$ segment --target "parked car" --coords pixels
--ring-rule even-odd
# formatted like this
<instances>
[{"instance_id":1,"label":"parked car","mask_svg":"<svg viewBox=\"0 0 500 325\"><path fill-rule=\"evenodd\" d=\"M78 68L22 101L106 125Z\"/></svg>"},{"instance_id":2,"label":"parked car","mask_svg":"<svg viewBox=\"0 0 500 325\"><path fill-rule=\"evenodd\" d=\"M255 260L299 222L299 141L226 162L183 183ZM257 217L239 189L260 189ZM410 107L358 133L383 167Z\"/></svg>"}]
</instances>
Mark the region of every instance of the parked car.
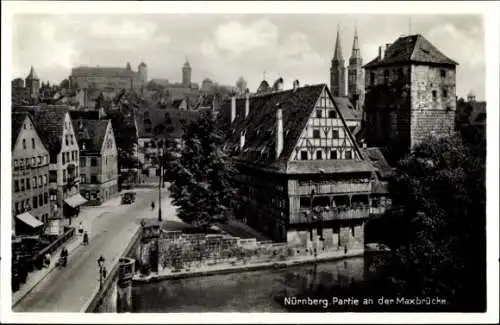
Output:
<instances>
[{"instance_id":1,"label":"parked car","mask_svg":"<svg viewBox=\"0 0 500 325\"><path fill-rule=\"evenodd\" d=\"M122 194L121 199L121 204L132 204L134 201L135 203L136 194L135 192L126 192Z\"/></svg>"}]
</instances>

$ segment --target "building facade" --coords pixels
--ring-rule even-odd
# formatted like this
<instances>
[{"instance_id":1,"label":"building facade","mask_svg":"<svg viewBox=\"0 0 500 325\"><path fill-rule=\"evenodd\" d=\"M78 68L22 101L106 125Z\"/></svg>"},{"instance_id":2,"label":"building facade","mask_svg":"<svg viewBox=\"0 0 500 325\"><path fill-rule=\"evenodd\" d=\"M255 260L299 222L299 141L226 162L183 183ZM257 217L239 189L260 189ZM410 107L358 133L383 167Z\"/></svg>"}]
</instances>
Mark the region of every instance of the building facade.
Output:
<instances>
[{"instance_id":1,"label":"building facade","mask_svg":"<svg viewBox=\"0 0 500 325\"><path fill-rule=\"evenodd\" d=\"M81 195L87 199L89 205L98 205L118 194L118 154L114 135L111 120L94 120L78 119L73 121L73 127L76 133L80 150L80 191Z\"/></svg>"},{"instance_id":2,"label":"building facade","mask_svg":"<svg viewBox=\"0 0 500 325\"><path fill-rule=\"evenodd\" d=\"M340 249L346 247L362 247L364 242L364 226L370 215L370 209L375 203L372 199L372 189L377 183L376 168L364 157L326 85L295 87L291 90L280 90L265 94L232 99L224 103L221 112L224 116L227 137L224 148L233 157L240 172L236 180L243 198L238 215L251 226L275 241L288 243L292 245L316 245L325 249Z\"/></svg>"},{"instance_id":3,"label":"building facade","mask_svg":"<svg viewBox=\"0 0 500 325\"><path fill-rule=\"evenodd\" d=\"M79 194L79 149L69 112L68 106L44 105L38 106L32 106L16 107L12 109L19 112L30 112L32 116L36 127L43 142L46 146L49 152L49 198L51 209L47 228L47 232L51 234L58 235L64 231L64 226L71 224L72 217L76 216L79 212L79 207L87 201Z\"/></svg>"},{"instance_id":4,"label":"building facade","mask_svg":"<svg viewBox=\"0 0 500 325\"><path fill-rule=\"evenodd\" d=\"M182 69L182 85L185 87L191 87L191 80L192 70L190 65L187 59Z\"/></svg>"},{"instance_id":5,"label":"building facade","mask_svg":"<svg viewBox=\"0 0 500 325\"><path fill-rule=\"evenodd\" d=\"M12 179L13 183L12 192L12 228L13 234L18 235L29 233L39 233L48 221L50 213L48 176L49 178L49 153L37 132L34 122L28 112L12 112Z\"/></svg>"},{"instance_id":6,"label":"building facade","mask_svg":"<svg viewBox=\"0 0 500 325\"><path fill-rule=\"evenodd\" d=\"M453 132L456 106L456 62L447 57L421 35L412 35L398 38L393 44L387 44L384 54L380 46L378 57L365 65L366 89L365 107L366 123L365 135L369 146L386 148L390 159L396 159L421 142L426 137L430 135L441 136L449 135Z\"/></svg>"},{"instance_id":7,"label":"building facade","mask_svg":"<svg viewBox=\"0 0 500 325\"><path fill-rule=\"evenodd\" d=\"M125 89L139 89L147 84L147 65L142 61L137 72L132 70L129 65L123 68L115 67L77 67L72 69L70 81L74 87L75 82L79 88L87 88L91 85L101 90L106 89L118 90Z\"/></svg>"}]
</instances>

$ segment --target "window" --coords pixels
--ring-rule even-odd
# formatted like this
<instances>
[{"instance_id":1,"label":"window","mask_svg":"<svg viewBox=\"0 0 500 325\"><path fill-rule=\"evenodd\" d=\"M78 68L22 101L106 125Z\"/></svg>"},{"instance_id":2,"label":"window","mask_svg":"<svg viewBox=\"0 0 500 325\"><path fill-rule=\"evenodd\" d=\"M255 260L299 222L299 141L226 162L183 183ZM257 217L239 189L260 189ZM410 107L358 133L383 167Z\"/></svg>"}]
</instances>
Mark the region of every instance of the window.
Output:
<instances>
[{"instance_id":1,"label":"window","mask_svg":"<svg viewBox=\"0 0 500 325\"><path fill-rule=\"evenodd\" d=\"M47 185L48 181L48 179L47 175L43 175L43 184L46 185Z\"/></svg>"},{"instance_id":2,"label":"window","mask_svg":"<svg viewBox=\"0 0 500 325\"><path fill-rule=\"evenodd\" d=\"M80 157L80 166L85 167L86 165L86 157Z\"/></svg>"},{"instance_id":3,"label":"window","mask_svg":"<svg viewBox=\"0 0 500 325\"><path fill-rule=\"evenodd\" d=\"M337 151L335 150L331 150L330 155L330 159L334 160L338 159L337 156Z\"/></svg>"},{"instance_id":4,"label":"window","mask_svg":"<svg viewBox=\"0 0 500 325\"><path fill-rule=\"evenodd\" d=\"M352 159L352 152L351 150L347 150L345 153L345 159Z\"/></svg>"},{"instance_id":5,"label":"window","mask_svg":"<svg viewBox=\"0 0 500 325\"><path fill-rule=\"evenodd\" d=\"M81 183L86 183L86 174L80 174Z\"/></svg>"},{"instance_id":6,"label":"window","mask_svg":"<svg viewBox=\"0 0 500 325\"><path fill-rule=\"evenodd\" d=\"M31 159L31 164L32 166L36 166L36 158L34 157L32 158Z\"/></svg>"},{"instance_id":7,"label":"window","mask_svg":"<svg viewBox=\"0 0 500 325\"><path fill-rule=\"evenodd\" d=\"M316 117L318 118L322 118L322 110L316 110Z\"/></svg>"},{"instance_id":8,"label":"window","mask_svg":"<svg viewBox=\"0 0 500 325\"><path fill-rule=\"evenodd\" d=\"M37 196L33 196L32 200L33 204L33 207L34 209L38 208L38 201Z\"/></svg>"},{"instance_id":9,"label":"window","mask_svg":"<svg viewBox=\"0 0 500 325\"><path fill-rule=\"evenodd\" d=\"M29 178L26 178L26 189L30 190L29 189L31 188L31 184Z\"/></svg>"},{"instance_id":10,"label":"window","mask_svg":"<svg viewBox=\"0 0 500 325\"><path fill-rule=\"evenodd\" d=\"M447 89L443 89L443 97L446 98L448 97L448 93Z\"/></svg>"},{"instance_id":11,"label":"window","mask_svg":"<svg viewBox=\"0 0 500 325\"><path fill-rule=\"evenodd\" d=\"M91 175L91 183L97 183L97 175Z\"/></svg>"},{"instance_id":12,"label":"window","mask_svg":"<svg viewBox=\"0 0 500 325\"><path fill-rule=\"evenodd\" d=\"M339 139L339 131L337 130L333 130L332 133L332 138L335 139Z\"/></svg>"},{"instance_id":13,"label":"window","mask_svg":"<svg viewBox=\"0 0 500 325\"><path fill-rule=\"evenodd\" d=\"M22 142L23 149L27 149L26 144L26 139L23 139Z\"/></svg>"},{"instance_id":14,"label":"window","mask_svg":"<svg viewBox=\"0 0 500 325\"><path fill-rule=\"evenodd\" d=\"M39 194L38 198L38 202L39 206L43 206L44 202L43 204L43 195L41 194Z\"/></svg>"},{"instance_id":15,"label":"window","mask_svg":"<svg viewBox=\"0 0 500 325\"><path fill-rule=\"evenodd\" d=\"M35 140L36 139L32 138L31 137L32 149L33 149L37 148L35 146Z\"/></svg>"},{"instance_id":16,"label":"window","mask_svg":"<svg viewBox=\"0 0 500 325\"><path fill-rule=\"evenodd\" d=\"M42 157L40 156L37 157L38 163L40 165L42 165Z\"/></svg>"},{"instance_id":17,"label":"window","mask_svg":"<svg viewBox=\"0 0 500 325\"><path fill-rule=\"evenodd\" d=\"M20 181L20 191L24 191L25 189L25 181L26 180L22 179Z\"/></svg>"},{"instance_id":18,"label":"window","mask_svg":"<svg viewBox=\"0 0 500 325\"><path fill-rule=\"evenodd\" d=\"M65 142L66 146L69 146L69 137L67 134L65 137Z\"/></svg>"},{"instance_id":19,"label":"window","mask_svg":"<svg viewBox=\"0 0 500 325\"><path fill-rule=\"evenodd\" d=\"M37 188L37 179L36 177L32 177L32 187L33 189Z\"/></svg>"},{"instance_id":20,"label":"window","mask_svg":"<svg viewBox=\"0 0 500 325\"><path fill-rule=\"evenodd\" d=\"M65 168L63 171L63 182L65 182L67 177Z\"/></svg>"},{"instance_id":21,"label":"window","mask_svg":"<svg viewBox=\"0 0 500 325\"><path fill-rule=\"evenodd\" d=\"M322 160L322 152L321 150L317 150L316 153L316 159L318 160Z\"/></svg>"},{"instance_id":22,"label":"window","mask_svg":"<svg viewBox=\"0 0 500 325\"><path fill-rule=\"evenodd\" d=\"M19 192L19 182L20 181L16 180L14 182L14 190L15 192Z\"/></svg>"},{"instance_id":23,"label":"window","mask_svg":"<svg viewBox=\"0 0 500 325\"><path fill-rule=\"evenodd\" d=\"M44 204L48 204L48 194L46 191L44 194Z\"/></svg>"},{"instance_id":24,"label":"window","mask_svg":"<svg viewBox=\"0 0 500 325\"><path fill-rule=\"evenodd\" d=\"M62 164L65 164L66 163L65 154L63 151L62 156Z\"/></svg>"},{"instance_id":25,"label":"window","mask_svg":"<svg viewBox=\"0 0 500 325\"><path fill-rule=\"evenodd\" d=\"M43 184L43 180L41 175L39 176L38 177L38 183L41 187Z\"/></svg>"},{"instance_id":26,"label":"window","mask_svg":"<svg viewBox=\"0 0 500 325\"><path fill-rule=\"evenodd\" d=\"M437 91L433 90L432 92L432 96L435 101L437 97Z\"/></svg>"},{"instance_id":27,"label":"window","mask_svg":"<svg viewBox=\"0 0 500 325\"><path fill-rule=\"evenodd\" d=\"M27 123L23 124L23 128L26 129L27 129L27 124L25 124Z\"/></svg>"},{"instance_id":28,"label":"window","mask_svg":"<svg viewBox=\"0 0 500 325\"><path fill-rule=\"evenodd\" d=\"M313 132L313 138L317 139L320 138L320 130L316 129L314 129Z\"/></svg>"},{"instance_id":29,"label":"window","mask_svg":"<svg viewBox=\"0 0 500 325\"><path fill-rule=\"evenodd\" d=\"M389 72L390 71L386 70L384 72L384 82L386 85L389 81Z\"/></svg>"},{"instance_id":30,"label":"window","mask_svg":"<svg viewBox=\"0 0 500 325\"><path fill-rule=\"evenodd\" d=\"M91 166L97 166L97 159L96 157L92 157L91 160Z\"/></svg>"},{"instance_id":31,"label":"window","mask_svg":"<svg viewBox=\"0 0 500 325\"><path fill-rule=\"evenodd\" d=\"M49 182L50 182L54 183L57 182L57 171L53 170L49 171Z\"/></svg>"},{"instance_id":32,"label":"window","mask_svg":"<svg viewBox=\"0 0 500 325\"><path fill-rule=\"evenodd\" d=\"M446 70L442 69L441 71L440 69L440 75L442 78L446 77Z\"/></svg>"},{"instance_id":33,"label":"window","mask_svg":"<svg viewBox=\"0 0 500 325\"><path fill-rule=\"evenodd\" d=\"M70 135L70 142L72 146L74 143L74 136L72 135Z\"/></svg>"},{"instance_id":34,"label":"window","mask_svg":"<svg viewBox=\"0 0 500 325\"><path fill-rule=\"evenodd\" d=\"M14 161L13 165L14 163L14 168L17 168L18 166L18 160L14 160Z\"/></svg>"},{"instance_id":35,"label":"window","mask_svg":"<svg viewBox=\"0 0 500 325\"><path fill-rule=\"evenodd\" d=\"M332 118L337 118L337 115L335 110L329 110L328 114L330 115L327 117Z\"/></svg>"}]
</instances>

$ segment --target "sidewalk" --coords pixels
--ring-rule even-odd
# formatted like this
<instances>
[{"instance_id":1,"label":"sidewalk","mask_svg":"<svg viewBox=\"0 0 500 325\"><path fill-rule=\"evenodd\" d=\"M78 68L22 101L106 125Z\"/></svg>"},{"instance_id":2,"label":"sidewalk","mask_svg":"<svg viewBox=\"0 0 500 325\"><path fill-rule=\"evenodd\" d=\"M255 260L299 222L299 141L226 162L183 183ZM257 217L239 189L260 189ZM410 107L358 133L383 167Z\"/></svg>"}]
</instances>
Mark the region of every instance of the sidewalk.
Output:
<instances>
[{"instance_id":1,"label":"sidewalk","mask_svg":"<svg viewBox=\"0 0 500 325\"><path fill-rule=\"evenodd\" d=\"M71 226L76 228L75 234L65 245L70 255L74 251L82 244L82 235L78 234L79 223L82 222L84 229L88 231L89 237L89 241L93 236L91 229L93 220L105 214L109 208L120 204L121 197L119 196L106 201L102 206L96 206L82 207L79 216L72 219ZM51 254L51 263L48 268L43 268L40 270L35 270L29 273L25 283L21 285L18 291L12 293L12 308L23 298L33 290L39 282L43 280L47 276L56 268L56 264L60 255L63 245Z\"/></svg>"}]
</instances>

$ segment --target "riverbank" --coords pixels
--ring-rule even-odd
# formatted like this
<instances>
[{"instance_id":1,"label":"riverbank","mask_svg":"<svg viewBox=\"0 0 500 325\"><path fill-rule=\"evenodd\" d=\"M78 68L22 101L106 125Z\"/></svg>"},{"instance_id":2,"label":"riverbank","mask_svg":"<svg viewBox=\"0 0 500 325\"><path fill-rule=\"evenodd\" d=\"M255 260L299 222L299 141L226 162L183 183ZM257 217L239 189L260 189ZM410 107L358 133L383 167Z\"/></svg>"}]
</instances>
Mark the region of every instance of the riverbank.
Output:
<instances>
[{"instance_id":1,"label":"riverbank","mask_svg":"<svg viewBox=\"0 0 500 325\"><path fill-rule=\"evenodd\" d=\"M239 262L236 266L230 263L222 263L214 265L209 265L198 268L183 269L174 273L172 269L165 269L153 274L145 275L136 274L133 279L133 284L141 284L173 279L178 279L203 276L217 275L249 271L253 271L274 268L286 268L292 266L308 264L312 264L320 262L326 262L355 257L363 256L366 253L364 248L352 249L346 253L342 251L326 252L319 254L316 258L312 255L295 257L282 261L271 261L248 263Z\"/></svg>"}]
</instances>

